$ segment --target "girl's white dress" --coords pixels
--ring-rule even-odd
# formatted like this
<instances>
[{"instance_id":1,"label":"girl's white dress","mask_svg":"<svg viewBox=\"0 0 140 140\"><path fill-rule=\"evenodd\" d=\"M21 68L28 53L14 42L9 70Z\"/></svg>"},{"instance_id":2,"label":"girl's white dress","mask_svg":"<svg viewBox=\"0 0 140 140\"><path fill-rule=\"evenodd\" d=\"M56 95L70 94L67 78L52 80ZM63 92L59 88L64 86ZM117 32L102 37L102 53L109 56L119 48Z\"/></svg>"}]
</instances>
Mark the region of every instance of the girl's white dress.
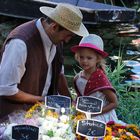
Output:
<instances>
[{"instance_id":1,"label":"girl's white dress","mask_svg":"<svg viewBox=\"0 0 140 140\"><path fill-rule=\"evenodd\" d=\"M110 111L101 115L97 115L94 117L91 118L94 119L102 121L106 123L110 121L113 121L120 124L125 125L126 125L125 123L120 120L118 120L115 110L114 109ZM78 75L78 78L76 80L76 85L78 89L82 96L83 94L84 96L85 87L87 83L87 80L81 76L81 71ZM105 95L100 91L96 91L96 92L90 94L89 96L95 97L103 100L103 106L105 106L109 103L108 102L106 99Z\"/></svg>"}]
</instances>

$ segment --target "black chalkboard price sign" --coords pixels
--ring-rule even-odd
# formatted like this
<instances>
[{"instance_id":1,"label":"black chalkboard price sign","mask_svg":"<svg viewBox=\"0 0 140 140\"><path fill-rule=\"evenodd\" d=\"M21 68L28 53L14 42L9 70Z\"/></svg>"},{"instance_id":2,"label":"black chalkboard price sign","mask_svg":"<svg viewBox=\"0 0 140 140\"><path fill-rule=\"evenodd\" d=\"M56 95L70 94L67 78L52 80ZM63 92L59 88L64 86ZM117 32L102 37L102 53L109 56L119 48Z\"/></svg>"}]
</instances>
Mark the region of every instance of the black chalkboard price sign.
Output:
<instances>
[{"instance_id":1,"label":"black chalkboard price sign","mask_svg":"<svg viewBox=\"0 0 140 140\"><path fill-rule=\"evenodd\" d=\"M16 140L38 140L39 132L39 128L31 125L15 125L17 126L13 126L12 129L12 138Z\"/></svg>"},{"instance_id":2,"label":"black chalkboard price sign","mask_svg":"<svg viewBox=\"0 0 140 140\"><path fill-rule=\"evenodd\" d=\"M79 120L77 124L77 128L76 133L82 136L88 137L91 138L97 138L104 137L105 135L106 126L105 123L104 123L100 121L88 119L84 119L86 120Z\"/></svg>"},{"instance_id":3,"label":"black chalkboard price sign","mask_svg":"<svg viewBox=\"0 0 140 140\"><path fill-rule=\"evenodd\" d=\"M45 104L46 106L54 109L63 108L70 108L71 106L71 101L70 97L63 96L59 95L49 95L51 96L46 96L45 99Z\"/></svg>"},{"instance_id":4,"label":"black chalkboard price sign","mask_svg":"<svg viewBox=\"0 0 140 140\"><path fill-rule=\"evenodd\" d=\"M102 112L103 102L102 100L94 97L88 96L80 96L82 97L78 97L77 104L76 105L76 109L82 112L94 114L97 114Z\"/></svg>"}]
</instances>

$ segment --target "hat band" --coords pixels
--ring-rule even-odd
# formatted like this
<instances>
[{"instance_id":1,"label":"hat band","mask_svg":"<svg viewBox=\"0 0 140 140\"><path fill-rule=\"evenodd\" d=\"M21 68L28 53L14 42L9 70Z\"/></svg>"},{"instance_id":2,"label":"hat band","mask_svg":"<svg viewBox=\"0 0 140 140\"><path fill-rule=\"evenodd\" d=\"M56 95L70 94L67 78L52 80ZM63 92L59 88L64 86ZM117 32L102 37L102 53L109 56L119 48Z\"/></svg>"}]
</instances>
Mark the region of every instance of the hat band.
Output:
<instances>
[{"instance_id":1,"label":"hat band","mask_svg":"<svg viewBox=\"0 0 140 140\"><path fill-rule=\"evenodd\" d=\"M82 43L78 45L81 47L91 47L89 48L93 49L91 48L96 49L103 51L104 50L102 50L95 45L94 45L90 43Z\"/></svg>"}]
</instances>

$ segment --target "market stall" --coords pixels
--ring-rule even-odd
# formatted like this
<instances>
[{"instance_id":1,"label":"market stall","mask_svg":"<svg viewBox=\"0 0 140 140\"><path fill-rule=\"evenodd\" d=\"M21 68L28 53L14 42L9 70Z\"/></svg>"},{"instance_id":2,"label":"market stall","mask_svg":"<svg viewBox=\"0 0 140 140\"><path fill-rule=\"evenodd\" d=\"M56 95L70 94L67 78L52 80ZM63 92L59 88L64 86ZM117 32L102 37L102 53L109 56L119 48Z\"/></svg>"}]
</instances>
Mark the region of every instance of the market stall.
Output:
<instances>
[{"instance_id":1,"label":"market stall","mask_svg":"<svg viewBox=\"0 0 140 140\"><path fill-rule=\"evenodd\" d=\"M97 98L89 97L79 97L75 105L74 103L71 104L70 98L56 95L46 97L44 104L39 102L34 105L27 111L21 110L14 112L7 117L10 119L0 124L0 140L12 140L16 139L17 140L21 139L26 140L83 140L90 140L94 139L107 140L124 139L126 138L130 140L139 140L140 134L140 129L136 125L128 124L125 126L116 123L112 121L105 124L104 122L97 120L91 119L91 114L97 114L101 112L102 108L102 100Z\"/></svg>"}]
</instances>

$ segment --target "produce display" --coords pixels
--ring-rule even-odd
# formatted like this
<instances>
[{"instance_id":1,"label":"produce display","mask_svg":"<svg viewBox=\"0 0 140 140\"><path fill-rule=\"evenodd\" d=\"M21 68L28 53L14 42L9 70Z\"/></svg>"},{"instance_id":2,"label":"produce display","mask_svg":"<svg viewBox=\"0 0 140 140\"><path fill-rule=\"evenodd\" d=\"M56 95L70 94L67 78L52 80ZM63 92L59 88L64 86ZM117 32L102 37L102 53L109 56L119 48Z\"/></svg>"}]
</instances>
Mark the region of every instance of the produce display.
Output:
<instances>
[{"instance_id":1,"label":"produce display","mask_svg":"<svg viewBox=\"0 0 140 140\"><path fill-rule=\"evenodd\" d=\"M68 108L59 108L54 109L46 107L47 106L43 103L38 102L34 105L27 111L19 110L9 115L9 119L5 122L1 123L0 128L0 140L13 140L17 137L19 137L23 140L33 140L31 139L38 140L87 140L90 138L87 136L79 135L76 130L78 126L77 127L77 122L80 120L85 120L87 119L85 113L77 110L76 109L75 105L72 104L72 107L68 109ZM115 124L114 122L109 122L106 124L105 131L105 136L97 138L95 137L91 138L95 140L97 139L100 140L139 140L140 138L140 130L136 125L130 124L123 126L119 124Z\"/></svg>"}]
</instances>

